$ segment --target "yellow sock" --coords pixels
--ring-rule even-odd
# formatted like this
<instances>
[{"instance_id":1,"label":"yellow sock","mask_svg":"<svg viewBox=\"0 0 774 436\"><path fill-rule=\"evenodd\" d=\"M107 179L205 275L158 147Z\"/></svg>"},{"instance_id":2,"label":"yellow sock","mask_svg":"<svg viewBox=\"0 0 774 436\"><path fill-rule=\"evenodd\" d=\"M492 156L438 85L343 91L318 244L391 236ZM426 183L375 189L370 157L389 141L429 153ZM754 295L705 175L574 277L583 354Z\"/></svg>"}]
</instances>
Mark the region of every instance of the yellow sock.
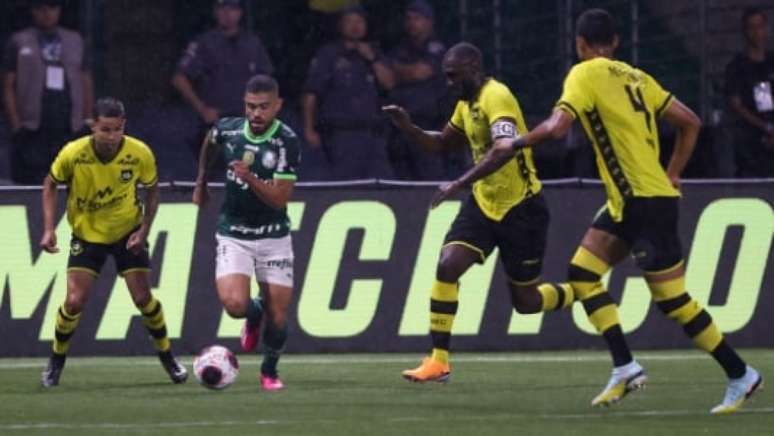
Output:
<instances>
[{"instance_id":1,"label":"yellow sock","mask_svg":"<svg viewBox=\"0 0 774 436\"><path fill-rule=\"evenodd\" d=\"M450 344L451 332L458 305L458 285L455 283L449 283L441 282L436 280L433 284L431 291L430 329L433 346L432 358L447 365L450 357L448 352Z\"/></svg>"},{"instance_id":2,"label":"yellow sock","mask_svg":"<svg viewBox=\"0 0 774 436\"><path fill-rule=\"evenodd\" d=\"M61 305L57 312L55 328L55 338L51 348L54 354L65 354L69 351L70 340L80 320L81 314L75 314L75 315L68 313L63 305Z\"/></svg>"},{"instance_id":3,"label":"yellow sock","mask_svg":"<svg viewBox=\"0 0 774 436\"><path fill-rule=\"evenodd\" d=\"M156 350L162 352L167 352L170 348L170 343L167 332L164 315L161 304L153 295L150 300L145 306L140 308L143 318L143 323L151 336Z\"/></svg>"},{"instance_id":4,"label":"yellow sock","mask_svg":"<svg viewBox=\"0 0 774 436\"><path fill-rule=\"evenodd\" d=\"M567 283L558 284L554 283L544 283L538 286L538 290L542 297L542 311L560 310L564 308L571 307L574 300L574 292L572 287Z\"/></svg>"}]
</instances>

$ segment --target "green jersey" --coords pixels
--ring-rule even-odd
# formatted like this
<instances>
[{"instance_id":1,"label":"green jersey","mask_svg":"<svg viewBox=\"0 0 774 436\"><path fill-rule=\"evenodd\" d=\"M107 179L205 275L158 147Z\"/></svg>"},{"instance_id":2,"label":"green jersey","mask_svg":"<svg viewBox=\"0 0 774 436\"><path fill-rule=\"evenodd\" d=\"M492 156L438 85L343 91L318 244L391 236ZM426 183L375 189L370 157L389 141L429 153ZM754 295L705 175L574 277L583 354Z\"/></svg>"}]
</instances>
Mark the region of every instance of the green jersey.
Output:
<instances>
[{"instance_id":1,"label":"green jersey","mask_svg":"<svg viewBox=\"0 0 774 436\"><path fill-rule=\"evenodd\" d=\"M256 136L250 131L249 124L245 118L223 118L216 124L211 133L211 140L222 147L223 156L226 163L238 160L247 163L252 173L260 180L269 181L277 179L296 181L296 171L300 158L298 139L295 133L281 121L275 120L263 135ZM290 231L290 222L285 208L278 210L264 203L241 179L237 178L231 168L226 169L226 196L219 215L217 233L224 236L252 240L267 238L279 238L288 235Z\"/></svg>"}]
</instances>

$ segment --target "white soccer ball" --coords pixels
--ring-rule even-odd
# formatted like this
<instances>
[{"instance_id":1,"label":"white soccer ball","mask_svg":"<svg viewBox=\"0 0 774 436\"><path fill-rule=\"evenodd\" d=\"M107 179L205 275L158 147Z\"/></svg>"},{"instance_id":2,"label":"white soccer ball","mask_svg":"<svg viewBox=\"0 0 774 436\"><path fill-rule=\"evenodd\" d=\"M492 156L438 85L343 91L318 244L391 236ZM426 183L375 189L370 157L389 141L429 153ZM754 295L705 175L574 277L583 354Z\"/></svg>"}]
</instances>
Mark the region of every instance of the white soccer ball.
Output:
<instances>
[{"instance_id":1,"label":"white soccer ball","mask_svg":"<svg viewBox=\"0 0 774 436\"><path fill-rule=\"evenodd\" d=\"M205 348L195 357L193 365L195 377L204 386L211 389L224 389L233 383L237 378L239 371L239 365L236 356L228 349L219 345L212 345Z\"/></svg>"}]
</instances>

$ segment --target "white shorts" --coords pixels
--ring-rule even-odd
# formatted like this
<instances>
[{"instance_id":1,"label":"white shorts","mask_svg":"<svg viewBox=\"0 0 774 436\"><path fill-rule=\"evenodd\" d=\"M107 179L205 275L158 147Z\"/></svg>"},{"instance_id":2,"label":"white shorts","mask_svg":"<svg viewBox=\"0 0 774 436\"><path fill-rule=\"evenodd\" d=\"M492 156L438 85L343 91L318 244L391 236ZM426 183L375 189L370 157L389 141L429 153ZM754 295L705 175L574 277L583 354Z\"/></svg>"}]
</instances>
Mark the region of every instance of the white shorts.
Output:
<instances>
[{"instance_id":1,"label":"white shorts","mask_svg":"<svg viewBox=\"0 0 774 436\"><path fill-rule=\"evenodd\" d=\"M240 274L248 276L255 274L256 281L289 287L293 287L293 254L291 237L289 235L281 238L270 238L255 240L243 240L216 234L217 245L216 254L216 279L229 274Z\"/></svg>"}]
</instances>

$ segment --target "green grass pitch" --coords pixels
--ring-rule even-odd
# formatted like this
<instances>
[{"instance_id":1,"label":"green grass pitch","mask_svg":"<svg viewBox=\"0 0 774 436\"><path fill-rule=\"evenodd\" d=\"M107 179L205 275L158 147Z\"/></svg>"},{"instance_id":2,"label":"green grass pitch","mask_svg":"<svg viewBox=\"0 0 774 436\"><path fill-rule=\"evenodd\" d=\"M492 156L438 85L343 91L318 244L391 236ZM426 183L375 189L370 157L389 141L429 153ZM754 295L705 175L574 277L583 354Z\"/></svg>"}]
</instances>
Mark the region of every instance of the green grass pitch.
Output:
<instances>
[{"instance_id":1,"label":"green grass pitch","mask_svg":"<svg viewBox=\"0 0 774 436\"><path fill-rule=\"evenodd\" d=\"M765 390L758 393L738 415L719 417L707 413L721 398L725 388L725 376L711 359L695 351L678 350L665 352L637 352L637 357L649 372L650 381L646 389L632 394L621 403L609 409L591 409L589 403L607 381L610 364L605 352L521 353L453 353L452 380L447 384L412 384L399 378L400 370L418 364L419 355L387 354L351 355L289 355L279 365L287 390L276 393L260 392L257 381L259 357L240 355L241 372L236 384L223 391L209 391L198 385L193 377L184 385L171 385L155 358L70 358L58 388L43 390L38 383L44 359L0 359L0 435L83 435L87 434L222 435L234 434L307 435L577 435L730 435L735 436L774 435L774 396ZM774 350L743 350L742 355L765 376L774 377ZM190 358L183 361L190 368Z\"/></svg>"}]
</instances>

